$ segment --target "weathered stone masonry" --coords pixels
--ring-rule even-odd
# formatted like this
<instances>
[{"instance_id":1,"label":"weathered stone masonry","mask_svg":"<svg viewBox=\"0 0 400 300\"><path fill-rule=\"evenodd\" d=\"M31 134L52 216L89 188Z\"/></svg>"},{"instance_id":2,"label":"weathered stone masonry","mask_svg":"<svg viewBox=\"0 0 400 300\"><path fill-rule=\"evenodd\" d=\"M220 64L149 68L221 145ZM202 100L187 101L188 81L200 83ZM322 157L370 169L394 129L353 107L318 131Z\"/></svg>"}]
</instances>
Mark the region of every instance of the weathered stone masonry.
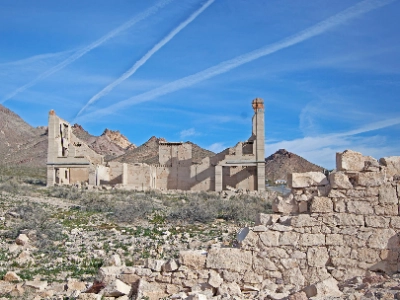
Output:
<instances>
[{"instance_id":1,"label":"weathered stone masonry","mask_svg":"<svg viewBox=\"0 0 400 300\"><path fill-rule=\"evenodd\" d=\"M149 260L146 267L121 268L121 277L132 275L138 283L138 289L133 291L141 297L146 295L151 299L158 299L167 295L180 294L184 300L186 295L197 295L195 299L210 299L221 295L227 299L236 295L242 297L246 294L256 299L269 295L274 299L282 299L290 294L303 289L308 297L327 294L338 297L341 293L336 283L357 276L364 276L370 271L392 274L399 271L399 239L400 221L399 210L400 188L400 157L388 157L377 160L352 151L348 150L337 154L337 170L327 177L320 173L292 174L289 179L292 189L290 194L284 197L278 197L273 204L274 214L259 214L254 228L244 228L239 236L241 241L240 248L212 248L207 251L181 251L179 261L161 261ZM105 267L100 273L107 272Z\"/></svg>"}]
</instances>

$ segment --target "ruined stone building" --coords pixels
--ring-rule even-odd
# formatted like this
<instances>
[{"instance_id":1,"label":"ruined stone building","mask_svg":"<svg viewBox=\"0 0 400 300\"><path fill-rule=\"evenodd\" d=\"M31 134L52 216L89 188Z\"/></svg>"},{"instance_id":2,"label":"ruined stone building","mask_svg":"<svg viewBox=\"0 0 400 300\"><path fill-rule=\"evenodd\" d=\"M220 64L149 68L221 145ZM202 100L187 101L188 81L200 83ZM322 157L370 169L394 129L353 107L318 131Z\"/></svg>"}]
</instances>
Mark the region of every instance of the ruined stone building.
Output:
<instances>
[{"instance_id":1,"label":"ruined stone building","mask_svg":"<svg viewBox=\"0 0 400 300\"><path fill-rule=\"evenodd\" d=\"M252 103L254 114L252 121L252 135L246 142L239 142L233 147L225 150L211 157L207 157L199 161L192 159L192 147L191 143L173 142L163 142L159 144L159 159L158 164L152 164L138 163L130 164L112 161L106 163L103 156L95 152L73 134L69 123L57 116L53 110L49 112L48 135L47 186L51 186L55 184L71 184L79 182L85 182L93 186L106 185L117 185L129 189L143 190L154 189L172 189L202 191L220 191L230 187L238 189L265 191L265 159L264 148L265 144L264 113L264 104L262 99L256 98Z\"/></svg>"}]
</instances>

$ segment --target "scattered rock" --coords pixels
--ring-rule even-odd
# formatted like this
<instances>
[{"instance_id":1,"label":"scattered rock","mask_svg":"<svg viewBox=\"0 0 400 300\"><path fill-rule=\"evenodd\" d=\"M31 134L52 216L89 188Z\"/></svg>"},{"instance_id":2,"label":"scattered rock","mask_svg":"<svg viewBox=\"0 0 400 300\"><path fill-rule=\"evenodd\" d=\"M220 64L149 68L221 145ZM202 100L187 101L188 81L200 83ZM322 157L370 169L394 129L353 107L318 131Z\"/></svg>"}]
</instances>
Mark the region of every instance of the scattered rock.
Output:
<instances>
[{"instance_id":1,"label":"scattered rock","mask_svg":"<svg viewBox=\"0 0 400 300\"><path fill-rule=\"evenodd\" d=\"M30 287L41 291L45 289L48 286L47 281L40 281L37 280L33 281L26 281L24 285L28 287Z\"/></svg>"},{"instance_id":2,"label":"scattered rock","mask_svg":"<svg viewBox=\"0 0 400 300\"><path fill-rule=\"evenodd\" d=\"M3 279L4 281L13 282L17 281L21 281L21 279L15 272L9 271L4 275Z\"/></svg>"},{"instance_id":3,"label":"scattered rock","mask_svg":"<svg viewBox=\"0 0 400 300\"><path fill-rule=\"evenodd\" d=\"M27 235L23 234L21 234L16 238L15 243L18 245L24 246L27 245L29 243L29 239Z\"/></svg>"}]
</instances>

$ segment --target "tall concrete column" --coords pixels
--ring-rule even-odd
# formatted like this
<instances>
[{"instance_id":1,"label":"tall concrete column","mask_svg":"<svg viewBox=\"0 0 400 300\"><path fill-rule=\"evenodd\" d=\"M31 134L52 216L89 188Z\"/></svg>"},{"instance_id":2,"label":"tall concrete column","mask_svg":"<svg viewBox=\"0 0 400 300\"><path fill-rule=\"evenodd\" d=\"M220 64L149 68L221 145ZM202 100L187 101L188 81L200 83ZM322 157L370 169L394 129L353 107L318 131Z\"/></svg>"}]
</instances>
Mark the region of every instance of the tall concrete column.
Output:
<instances>
[{"instance_id":1,"label":"tall concrete column","mask_svg":"<svg viewBox=\"0 0 400 300\"><path fill-rule=\"evenodd\" d=\"M264 112L264 102L262 98L257 98L253 100L252 105L255 113L253 123L253 127L254 125L253 131L256 136L255 143L256 143L255 148L255 153L257 164L257 191L265 191L265 135Z\"/></svg>"},{"instance_id":2,"label":"tall concrete column","mask_svg":"<svg viewBox=\"0 0 400 300\"><path fill-rule=\"evenodd\" d=\"M122 185L127 185L128 183L128 167L126 163L123 163L122 166Z\"/></svg>"},{"instance_id":3,"label":"tall concrete column","mask_svg":"<svg viewBox=\"0 0 400 300\"><path fill-rule=\"evenodd\" d=\"M94 186L98 185L97 184L97 171L95 166L90 166L89 169L89 185Z\"/></svg>"},{"instance_id":4,"label":"tall concrete column","mask_svg":"<svg viewBox=\"0 0 400 300\"><path fill-rule=\"evenodd\" d=\"M54 186L55 182L55 176L56 178L55 172L55 168L52 166L48 166L47 169L47 187L52 186Z\"/></svg>"},{"instance_id":5,"label":"tall concrete column","mask_svg":"<svg viewBox=\"0 0 400 300\"><path fill-rule=\"evenodd\" d=\"M49 112L48 125L48 146L47 159L47 163L54 163L56 159L58 156L58 151L56 142L56 138L58 135L58 130L57 132L58 127L58 123L56 119L57 118L53 109Z\"/></svg>"},{"instance_id":6,"label":"tall concrete column","mask_svg":"<svg viewBox=\"0 0 400 300\"><path fill-rule=\"evenodd\" d=\"M48 120L48 141L47 162L48 166L47 167L47 186L53 186L56 182L56 170L52 164L56 162L58 155L57 138L59 134L58 120L55 114L54 110L50 110ZM60 178L60 185L62 182Z\"/></svg>"},{"instance_id":7,"label":"tall concrete column","mask_svg":"<svg viewBox=\"0 0 400 300\"><path fill-rule=\"evenodd\" d=\"M216 167L215 165L215 191L222 191L223 187L223 181L222 166L217 165Z\"/></svg>"}]
</instances>

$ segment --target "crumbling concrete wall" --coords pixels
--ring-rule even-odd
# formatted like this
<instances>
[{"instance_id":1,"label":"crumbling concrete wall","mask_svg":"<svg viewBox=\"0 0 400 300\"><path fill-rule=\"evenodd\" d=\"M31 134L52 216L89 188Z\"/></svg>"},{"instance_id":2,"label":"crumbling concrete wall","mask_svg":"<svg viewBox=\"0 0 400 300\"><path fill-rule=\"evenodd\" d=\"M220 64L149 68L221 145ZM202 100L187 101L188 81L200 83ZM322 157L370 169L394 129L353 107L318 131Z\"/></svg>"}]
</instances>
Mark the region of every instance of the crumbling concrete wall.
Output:
<instances>
[{"instance_id":1,"label":"crumbling concrete wall","mask_svg":"<svg viewBox=\"0 0 400 300\"><path fill-rule=\"evenodd\" d=\"M105 165L103 156L97 153L72 133L70 124L56 115L54 111L49 111L48 136L47 185L51 186L55 184L68 184L82 182L86 182L90 185L117 185L123 188L145 190L151 189L172 190L217 191L225 190L230 187L236 189L265 191L264 126L264 105L262 99L257 98L252 101L254 112L252 123L252 134L248 141L238 143L233 147L210 158L206 158L200 161L194 161L192 157L192 144L179 142L159 142L159 163L154 165L136 164L125 164L110 162Z\"/></svg>"},{"instance_id":2,"label":"crumbling concrete wall","mask_svg":"<svg viewBox=\"0 0 400 300\"><path fill-rule=\"evenodd\" d=\"M51 186L55 184L70 184L80 182L87 182L92 185L96 185L95 165L103 164L103 157L92 150L72 133L70 124L56 115L52 109L49 113L48 130L48 142L47 165L47 185Z\"/></svg>"},{"instance_id":3,"label":"crumbling concrete wall","mask_svg":"<svg viewBox=\"0 0 400 300\"><path fill-rule=\"evenodd\" d=\"M236 189L251 190L257 190L257 168L249 166L250 167L234 166L236 167L223 168L223 190L228 189L228 187L232 187Z\"/></svg>"},{"instance_id":4,"label":"crumbling concrete wall","mask_svg":"<svg viewBox=\"0 0 400 300\"><path fill-rule=\"evenodd\" d=\"M400 271L399 255L400 249L399 245L400 219L399 212L400 190L400 157L392 157L384 158L379 161L350 150L337 154L338 169L327 178L324 174L312 172L290 176L291 193L285 197L278 197L272 206L276 214L259 214L254 227L242 229L238 236L240 248L212 248L207 251L181 251L178 261L148 260L146 267L124 268L121 272L120 279L128 275L136 280L138 288L135 292L138 296L158 299L172 294L191 295L197 299L208 299L219 294L229 300L236 296L257 299L263 299L267 296L272 299L282 299L302 289L308 297L341 296L337 283L355 276L364 276L368 272L373 271L391 274Z\"/></svg>"},{"instance_id":5,"label":"crumbling concrete wall","mask_svg":"<svg viewBox=\"0 0 400 300\"><path fill-rule=\"evenodd\" d=\"M109 168L109 183L112 184L123 184L123 178L124 168L124 164L119 162L115 162L111 161L112 162L108 162L107 165Z\"/></svg>"},{"instance_id":6,"label":"crumbling concrete wall","mask_svg":"<svg viewBox=\"0 0 400 300\"><path fill-rule=\"evenodd\" d=\"M127 180L126 184L134 189L139 190L147 190L153 188L154 184L153 183L155 179L155 174L153 170L153 167L146 164L142 164L136 163L138 164L127 164L127 170L126 177L127 175Z\"/></svg>"},{"instance_id":7,"label":"crumbling concrete wall","mask_svg":"<svg viewBox=\"0 0 400 300\"><path fill-rule=\"evenodd\" d=\"M108 184L110 181L110 172L109 167L102 165L97 165L96 168L96 172L97 180L96 185Z\"/></svg>"},{"instance_id":8,"label":"crumbling concrete wall","mask_svg":"<svg viewBox=\"0 0 400 300\"><path fill-rule=\"evenodd\" d=\"M70 168L70 178L69 183L72 184L81 182L85 182L88 183L89 181L89 169L87 168Z\"/></svg>"},{"instance_id":9,"label":"crumbling concrete wall","mask_svg":"<svg viewBox=\"0 0 400 300\"><path fill-rule=\"evenodd\" d=\"M83 157L87 159L93 164L103 164L104 162L104 157L101 155L92 150L88 145L84 143L80 140L71 132L70 157Z\"/></svg>"}]
</instances>

